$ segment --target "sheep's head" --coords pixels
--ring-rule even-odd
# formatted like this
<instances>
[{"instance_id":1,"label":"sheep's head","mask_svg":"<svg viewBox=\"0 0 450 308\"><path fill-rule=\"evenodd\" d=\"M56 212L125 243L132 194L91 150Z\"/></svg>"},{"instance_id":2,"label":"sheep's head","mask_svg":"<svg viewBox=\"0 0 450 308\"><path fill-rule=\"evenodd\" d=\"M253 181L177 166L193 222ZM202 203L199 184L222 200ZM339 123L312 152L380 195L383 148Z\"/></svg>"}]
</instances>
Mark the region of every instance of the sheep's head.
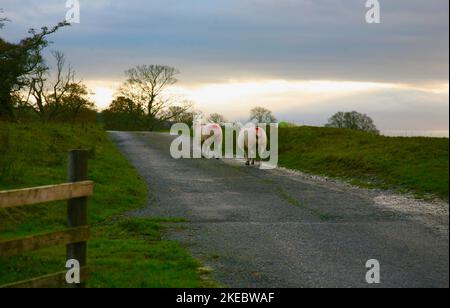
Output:
<instances>
[{"instance_id":1,"label":"sheep's head","mask_svg":"<svg viewBox=\"0 0 450 308\"><path fill-rule=\"evenodd\" d=\"M203 134L208 135L212 133L216 135L221 136L222 132L222 129L220 125L219 124L211 123L212 124L207 124L202 127L202 130Z\"/></svg>"},{"instance_id":2,"label":"sheep's head","mask_svg":"<svg viewBox=\"0 0 450 308\"><path fill-rule=\"evenodd\" d=\"M262 128L258 127L255 128L257 138L258 137L262 137L263 135L264 130Z\"/></svg>"},{"instance_id":3,"label":"sheep's head","mask_svg":"<svg viewBox=\"0 0 450 308\"><path fill-rule=\"evenodd\" d=\"M221 125L216 124L212 124L211 127L216 133L221 133L222 131L221 127L219 126Z\"/></svg>"}]
</instances>

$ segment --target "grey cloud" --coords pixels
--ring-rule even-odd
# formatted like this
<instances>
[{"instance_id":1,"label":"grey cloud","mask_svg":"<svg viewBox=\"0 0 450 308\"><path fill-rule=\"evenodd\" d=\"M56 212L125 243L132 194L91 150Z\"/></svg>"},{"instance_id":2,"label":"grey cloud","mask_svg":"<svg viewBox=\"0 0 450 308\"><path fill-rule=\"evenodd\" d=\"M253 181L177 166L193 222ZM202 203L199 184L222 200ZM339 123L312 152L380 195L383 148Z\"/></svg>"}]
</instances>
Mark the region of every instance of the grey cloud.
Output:
<instances>
[{"instance_id":1,"label":"grey cloud","mask_svg":"<svg viewBox=\"0 0 450 308\"><path fill-rule=\"evenodd\" d=\"M239 76L293 79L319 79L406 82L443 81L448 80L448 0L398 0L382 1L382 25L367 25L364 20L366 9L364 0L296 0L196 0L104 1L82 1L82 23L65 30L54 36L55 48L70 52L72 61L83 74L120 75L123 69L137 58L143 63L160 62L176 65L186 74L185 79L191 81L225 80ZM11 36L17 36L29 27L59 21L64 14L64 1L46 0L37 2L27 1L20 2L7 0L3 5L6 12L16 16L26 16L14 21L14 30L7 29L6 33ZM87 55L92 62L96 61L103 66L93 68L91 63L86 63ZM106 59L115 66L105 65Z\"/></svg>"}]
</instances>

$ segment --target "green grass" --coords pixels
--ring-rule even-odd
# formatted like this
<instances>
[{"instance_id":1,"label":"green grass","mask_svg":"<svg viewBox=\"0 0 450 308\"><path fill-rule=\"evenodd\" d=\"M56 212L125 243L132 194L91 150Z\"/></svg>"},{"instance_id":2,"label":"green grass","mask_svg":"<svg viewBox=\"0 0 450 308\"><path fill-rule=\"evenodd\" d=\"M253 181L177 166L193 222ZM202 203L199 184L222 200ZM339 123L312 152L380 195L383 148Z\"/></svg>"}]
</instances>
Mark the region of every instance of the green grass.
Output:
<instances>
[{"instance_id":1,"label":"green grass","mask_svg":"<svg viewBox=\"0 0 450 308\"><path fill-rule=\"evenodd\" d=\"M363 187L390 189L406 192L412 192L420 197L437 197L448 201L449 155L449 138L432 138L416 137L412 138L396 137L388 137L342 129L310 127L296 127L294 128L279 128L279 162L281 166L302 171L348 180L352 183Z\"/></svg>"},{"instance_id":2,"label":"green grass","mask_svg":"<svg viewBox=\"0 0 450 308\"><path fill-rule=\"evenodd\" d=\"M279 196L290 204L297 207L302 207L302 203L297 199L293 197L281 187L277 187L276 190Z\"/></svg>"},{"instance_id":3,"label":"green grass","mask_svg":"<svg viewBox=\"0 0 450 308\"><path fill-rule=\"evenodd\" d=\"M15 124L0 122L0 190L61 183L66 182L67 153L70 149L83 148L90 150L89 171L89 179L95 181L95 193L89 200L89 220L92 235L88 245L88 261L92 274L88 287L191 287L212 286L210 282L199 274L200 264L188 254L186 250L173 242L162 240L165 223L181 222L181 219L133 218L123 216L122 213L145 206L147 199L147 186L126 159L120 154L102 129L96 125L26 124ZM0 240L63 229L66 227L66 209L65 202L56 202L48 204L5 210L0 210ZM64 270L65 262L65 247L53 247L11 258L0 258L0 285Z\"/></svg>"}]
</instances>

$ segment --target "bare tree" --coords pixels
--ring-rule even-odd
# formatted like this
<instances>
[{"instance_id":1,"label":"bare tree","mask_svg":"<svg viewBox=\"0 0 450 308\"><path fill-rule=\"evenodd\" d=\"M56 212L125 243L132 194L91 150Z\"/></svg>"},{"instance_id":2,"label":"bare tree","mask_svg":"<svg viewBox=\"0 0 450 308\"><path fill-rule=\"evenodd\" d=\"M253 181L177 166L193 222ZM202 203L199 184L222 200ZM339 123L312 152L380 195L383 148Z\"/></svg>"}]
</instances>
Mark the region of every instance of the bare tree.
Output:
<instances>
[{"instance_id":1,"label":"bare tree","mask_svg":"<svg viewBox=\"0 0 450 308\"><path fill-rule=\"evenodd\" d=\"M277 120L271 111L265 108L261 107L254 107L250 112L250 119L251 121L255 120L259 123L267 123L267 124L276 122Z\"/></svg>"},{"instance_id":2,"label":"bare tree","mask_svg":"<svg viewBox=\"0 0 450 308\"><path fill-rule=\"evenodd\" d=\"M226 123L226 120L224 116L218 113L213 113L208 117L207 122L211 123L222 124Z\"/></svg>"},{"instance_id":3,"label":"bare tree","mask_svg":"<svg viewBox=\"0 0 450 308\"><path fill-rule=\"evenodd\" d=\"M172 95L167 95L166 90L178 81L175 76L180 73L174 68L169 66L157 65L142 65L134 68L130 69L125 72L128 78L119 91L121 95L132 100L132 101L145 108L148 117L150 128L153 128L153 124L157 121L165 121L176 116L176 114L166 112L169 107L174 106L182 108L178 109L179 113L185 112L193 105L189 102L185 101L180 102L180 100Z\"/></svg>"},{"instance_id":4,"label":"bare tree","mask_svg":"<svg viewBox=\"0 0 450 308\"><path fill-rule=\"evenodd\" d=\"M379 134L379 131L371 118L365 114L362 114L355 111L350 112L339 112L334 115L328 120L328 124L326 124L326 127L343 128Z\"/></svg>"},{"instance_id":5,"label":"bare tree","mask_svg":"<svg viewBox=\"0 0 450 308\"><path fill-rule=\"evenodd\" d=\"M194 117L194 112L190 111L187 111L184 107L180 106L171 106L163 113L162 117L166 120L164 121L169 121L173 122L180 123L192 124Z\"/></svg>"},{"instance_id":6,"label":"bare tree","mask_svg":"<svg viewBox=\"0 0 450 308\"><path fill-rule=\"evenodd\" d=\"M75 81L75 73L70 66L66 67L66 62L64 54L55 50L52 54L56 62L56 71L53 81L49 67L42 64L36 69L36 73L31 77L28 94L25 104L38 114L41 119L45 121L54 119L62 113L71 113L74 118L81 108L91 108L93 105L86 97L88 90L80 81Z\"/></svg>"}]
</instances>

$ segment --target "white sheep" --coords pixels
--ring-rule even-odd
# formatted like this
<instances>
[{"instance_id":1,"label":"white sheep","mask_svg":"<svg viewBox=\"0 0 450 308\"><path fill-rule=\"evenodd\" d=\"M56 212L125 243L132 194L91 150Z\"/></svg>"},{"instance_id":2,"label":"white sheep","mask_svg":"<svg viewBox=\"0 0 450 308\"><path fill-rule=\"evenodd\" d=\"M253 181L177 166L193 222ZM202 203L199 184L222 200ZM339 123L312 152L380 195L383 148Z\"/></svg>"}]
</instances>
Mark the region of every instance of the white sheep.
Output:
<instances>
[{"instance_id":1,"label":"white sheep","mask_svg":"<svg viewBox=\"0 0 450 308\"><path fill-rule=\"evenodd\" d=\"M215 123L208 123L210 124L202 125L201 130L201 137L202 151L203 155L207 158L211 158L215 155L211 153L211 146L213 143L218 144L220 149L222 145L222 129L220 125ZM207 144L204 142L208 140ZM210 137L214 137L211 140Z\"/></svg>"},{"instance_id":2,"label":"white sheep","mask_svg":"<svg viewBox=\"0 0 450 308\"><path fill-rule=\"evenodd\" d=\"M238 137L238 147L244 152L244 156L246 159L246 165L255 164L256 150L257 148L259 154L263 153L266 149L267 145L267 136L266 132L263 128L255 126L254 124L250 123L243 127L240 131Z\"/></svg>"}]
</instances>

